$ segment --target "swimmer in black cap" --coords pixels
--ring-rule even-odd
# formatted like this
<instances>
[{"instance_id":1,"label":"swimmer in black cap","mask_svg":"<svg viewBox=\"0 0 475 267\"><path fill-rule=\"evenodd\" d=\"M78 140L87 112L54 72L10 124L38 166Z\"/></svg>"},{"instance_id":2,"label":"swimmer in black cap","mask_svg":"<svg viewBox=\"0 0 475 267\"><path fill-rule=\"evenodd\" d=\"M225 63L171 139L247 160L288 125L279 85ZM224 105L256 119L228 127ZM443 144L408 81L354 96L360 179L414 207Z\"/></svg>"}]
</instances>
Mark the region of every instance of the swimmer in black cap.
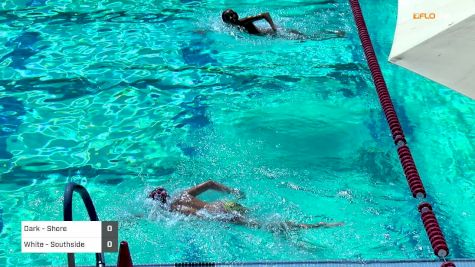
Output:
<instances>
[{"instance_id":1,"label":"swimmer in black cap","mask_svg":"<svg viewBox=\"0 0 475 267\"><path fill-rule=\"evenodd\" d=\"M269 13L268 12L264 13L254 16L247 17L240 19L238 15L235 11L231 9L226 9L222 14L222 20L226 23L243 28L250 34L267 34L276 33L277 29ZM271 30L261 30L256 27L253 22L258 21L264 19L270 24Z\"/></svg>"},{"instance_id":2,"label":"swimmer in black cap","mask_svg":"<svg viewBox=\"0 0 475 267\"><path fill-rule=\"evenodd\" d=\"M231 25L236 26L246 31L250 34L257 35L277 35L277 28L268 12L259 14L259 15L247 17L240 19L238 14L232 9L226 9L222 14L222 20L226 23ZM319 33L310 36L302 33L297 30L293 29L285 29L279 28L279 33L280 37L291 39L302 40L306 40L310 39L315 40L324 40L334 38L341 38L346 36L345 32L338 30L334 31L328 30L324 30ZM271 29L260 29L255 26L254 23L255 22L263 19L265 20L270 24Z\"/></svg>"},{"instance_id":3,"label":"swimmer in black cap","mask_svg":"<svg viewBox=\"0 0 475 267\"><path fill-rule=\"evenodd\" d=\"M158 187L151 192L148 197L161 202L163 207L167 207L170 211L180 213L186 215L192 215L202 217L204 213L211 215L216 215L221 220L253 227L263 227L265 225L246 218L247 208L234 201L224 201L206 202L197 198L197 196L208 190L214 190L231 194L235 194L239 198L243 198L244 194L236 189L232 189L216 182L212 181L208 181L181 192L177 197L170 201L169 196L166 190L162 187ZM321 222L316 224L307 224L288 222L284 222L273 225L269 225L274 232L277 224L277 230L284 229L303 229L340 226L343 223L325 223Z\"/></svg>"}]
</instances>

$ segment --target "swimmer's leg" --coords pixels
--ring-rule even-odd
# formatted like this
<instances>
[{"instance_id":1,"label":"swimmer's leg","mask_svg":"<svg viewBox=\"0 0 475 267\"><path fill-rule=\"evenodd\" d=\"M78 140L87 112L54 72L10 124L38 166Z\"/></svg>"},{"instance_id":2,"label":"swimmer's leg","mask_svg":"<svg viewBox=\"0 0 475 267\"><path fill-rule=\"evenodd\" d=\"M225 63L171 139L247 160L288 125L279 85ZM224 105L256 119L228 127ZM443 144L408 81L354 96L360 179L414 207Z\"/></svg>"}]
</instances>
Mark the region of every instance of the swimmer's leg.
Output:
<instances>
[{"instance_id":1,"label":"swimmer's leg","mask_svg":"<svg viewBox=\"0 0 475 267\"><path fill-rule=\"evenodd\" d=\"M261 35L265 36L263 35L270 36L276 36L277 34L277 32L272 29L261 29L259 34L257 35Z\"/></svg>"},{"instance_id":2,"label":"swimmer's leg","mask_svg":"<svg viewBox=\"0 0 475 267\"><path fill-rule=\"evenodd\" d=\"M342 222L336 223L326 223L322 222L314 224L295 223L291 222L285 222L285 223L289 228L300 229L305 229L324 228L329 228L333 227L342 226L343 224Z\"/></svg>"},{"instance_id":3,"label":"swimmer's leg","mask_svg":"<svg viewBox=\"0 0 475 267\"><path fill-rule=\"evenodd\" d=\"M261 31L260 35L264 35L277 37L281 37L295 39L303 40L309 38L309 36L298 31L294 29L288 29L278 28L277 32L271 29L264 29L259 31Z\"/></svg>"},{"instance_id":4,"label":"swimmer's leg","mask_svg":"<svg viewBox=\"0 0 475 267\"><path fill-rule=\"evenodd\" d=\"M301 36L307 37L308 36L302 33L297 30L293 29L288 29L290 30L286 30L290 33L295 34Z\"/></svg>"},{"instance_id":5,"label":"swimmer's leg","mask_svg":"<svg viewBox=\"0 0 475 267\"><path fill-rule=\"evenodd\" d=\"M329 228L341 226L345 223L342 222L334 223L326 223L322 222L313 224L295 223L290 221L283 222L270 224L264 224L251 219L243 218L245 217L241 217L232 220L231 222L253 228L265 228L273 232L277 232L295 229L306 229L325 228Z\"/></svg>"},{"instance_id":6,"label":"swimmer's leg","mask_svg":"<svg viewBox=\"0 0 475 267\"><path fill-rule=\"evenodd\" d=\"M239 216L232 219L231 222L237 224L242 225L253 228L261 228L263 225L260 223L254 220L246 218L242 216Z\"/></svg>"},{"instance_id":7,"label":"swimmer's leg","mask_svg":"<svg viewBox=\"0 0 475 267\"><path fill-rule=\"evenodd\" d=\"M325 30L308 36L308 40L309 39L317 41L321 41L339 38L344 38L346 35L347 34L343 31L338 30L334 31L329 30Z\"/></svg>"},{"instance_id":8,"label":"swimmer's leg","mask_svg":"<svg viewBox=\"0 0 475 267\"><path fill-rule=\"evenodd\" d=\"M338 38L341 38L346 36L346 32L339 30L325 30L322 32L329 34L331 34Z\"/></svg>"},{"instance_id":9,"label":"swimmer's leg","mask_svg":"<svg viewBox=\"0 0 475 267\"><path fill-rule=\"evenodd\" d=\"M283 37L290 39L304 41L310 39L311 36L305 34L297 30L293 29L284 29L283 32Z\"/></svg>"}]
</instances>

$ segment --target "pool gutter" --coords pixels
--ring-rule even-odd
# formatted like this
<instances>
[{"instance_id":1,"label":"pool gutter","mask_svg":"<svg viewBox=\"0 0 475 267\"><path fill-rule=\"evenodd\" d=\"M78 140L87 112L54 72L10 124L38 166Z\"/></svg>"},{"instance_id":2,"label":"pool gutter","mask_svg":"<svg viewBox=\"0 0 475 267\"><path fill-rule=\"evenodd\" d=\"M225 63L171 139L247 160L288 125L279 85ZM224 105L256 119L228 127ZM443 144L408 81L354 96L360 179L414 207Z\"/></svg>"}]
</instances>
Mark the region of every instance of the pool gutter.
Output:
<instances>
[{"instance_id":1,"label":"pool gutter","mask_svg":"<svg viewBox=\"0 0 475 267\"><path fill-rule=\"evenodd\" d=\"M225 267L238 266L250 266L254 267L265 266L300 266L304 267L311 266L338 267L359 267L363 266L376 267L436 267L440 266L440 262L437 258L433 260L378 260L356 261L297 261L281 262L277 261L273 262L243 262L221 263L185 263L163 264L146 264L132 265L135 267L163 267L174 266L178 267L193 266L221 266ZM475 259L455 259L451 260L458 267L471 267L475 266ZM92 266L82 266L85 267L94 267Z\"/></svg>"}]
</instances>

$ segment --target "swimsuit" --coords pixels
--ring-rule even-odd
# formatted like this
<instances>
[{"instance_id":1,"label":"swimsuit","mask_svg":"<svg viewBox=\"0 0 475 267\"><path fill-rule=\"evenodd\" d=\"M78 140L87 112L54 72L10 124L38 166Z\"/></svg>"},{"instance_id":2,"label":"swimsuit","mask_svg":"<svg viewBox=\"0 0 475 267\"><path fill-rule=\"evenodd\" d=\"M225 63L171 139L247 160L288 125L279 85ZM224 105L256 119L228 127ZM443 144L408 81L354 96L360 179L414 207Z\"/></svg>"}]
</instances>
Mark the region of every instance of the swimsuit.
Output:
<instances>
[{"instance_id":1,"label":"swimsuit","mask_svg":"<svg viewBox=\"0 0 475 267\"><path fill-rule=\"evenodd\" d=\"M224 202L223 203L223 207L224 211L228 213L232 213L236 212L241 214L246 212L247 210L247 209L238 203L233 201L226 201Z\"/></svg>"}]
</instances>

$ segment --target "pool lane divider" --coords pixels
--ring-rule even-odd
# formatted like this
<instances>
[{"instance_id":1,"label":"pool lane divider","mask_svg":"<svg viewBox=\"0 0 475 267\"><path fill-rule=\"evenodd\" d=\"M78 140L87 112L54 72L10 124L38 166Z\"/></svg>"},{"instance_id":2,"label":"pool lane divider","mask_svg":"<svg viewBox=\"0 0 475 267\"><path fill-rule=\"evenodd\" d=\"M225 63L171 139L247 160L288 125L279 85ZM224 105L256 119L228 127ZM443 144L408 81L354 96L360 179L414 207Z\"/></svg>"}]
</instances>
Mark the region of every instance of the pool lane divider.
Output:
<instances>
[{"instance_id":1,"label":"pool lane divider","mask_svg":"<svg viewBox=\"0 0 475 267\"><path fill-rule=\"evenodd\" d=\"M392 101L372 44L360 5L358 0L349 0L364 52L376 89L379 99L393 138L394 143L397 147L397 152L413 197L419 200L424 200L427 196L421 179L406 140ZM430 204L426 202L422 202L418 207L424 227L428 236L435 255L443 260L441 267L455 267L455 263L447 262L445 258L449 255L449 249L441 229Z\"/></svg>"},{"instance_id":2,"label":"pool lane divider","mask_svg":"<svg viewBox=\"0 0 475 267\"><path fill-rule=\"evenodd\" d=\"M122 241L120 244L118 256L117 267L133 267L133 264L128 244L126 241Z\"/></svg>"}]
</instances>

